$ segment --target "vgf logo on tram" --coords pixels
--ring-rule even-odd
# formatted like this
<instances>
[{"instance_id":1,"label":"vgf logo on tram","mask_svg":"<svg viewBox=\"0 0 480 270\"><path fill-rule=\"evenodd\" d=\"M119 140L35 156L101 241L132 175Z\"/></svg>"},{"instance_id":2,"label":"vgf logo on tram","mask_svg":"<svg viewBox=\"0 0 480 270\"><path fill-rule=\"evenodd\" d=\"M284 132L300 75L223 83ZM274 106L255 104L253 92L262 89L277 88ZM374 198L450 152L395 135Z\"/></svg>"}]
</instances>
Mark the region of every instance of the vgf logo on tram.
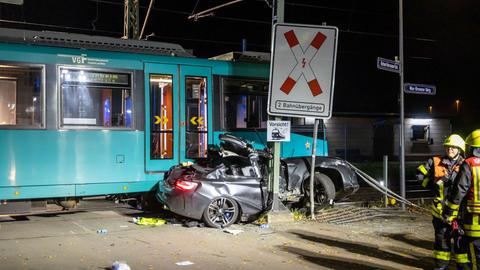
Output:
<instances>
[{"instance_id":1,"label":"vgf logo on tram","mask_svg":"<svg viewBox=\"0 0 480 270\"><path fill-rule=\"evenodd\" d=\"M71 58L73 63L76 64L84 64L87 59L88 59L86 54L82 54L79 56L72 56Z\"/></svg>"}]
</instances>

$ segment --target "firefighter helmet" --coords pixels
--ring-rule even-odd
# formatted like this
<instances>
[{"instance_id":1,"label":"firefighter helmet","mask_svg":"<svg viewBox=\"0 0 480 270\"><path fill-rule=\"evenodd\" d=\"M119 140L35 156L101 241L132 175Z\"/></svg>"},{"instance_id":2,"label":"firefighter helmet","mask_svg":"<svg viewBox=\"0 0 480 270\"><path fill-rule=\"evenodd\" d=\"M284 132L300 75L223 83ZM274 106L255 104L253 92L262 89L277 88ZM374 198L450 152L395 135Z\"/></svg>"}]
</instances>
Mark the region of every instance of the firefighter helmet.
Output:
<instances>
[{"instance_id":1,"label":"firefighter helmet","mask_svg":"<svg viewBox=\"0 0 480 270\"><path fill-rule=\"evenodd\" d=\"M465 142L460 136L456 134L452 134L446 138L443 144L446 147L451 146L459 148L462 152L465 152ZM479 135L479 139L478 142L480 146L480 129L478 135Z\"/></svg>"},{"instance_id":2,"label":"firefighter helmet","mask_svg":"<svg viewBox=\"0 0 480 270\"><path fill-rule=\"evenodd\" d=\"M466 144L470 146L471 147L480 147L480 129L475 129L466 139Z\"/></svg>"}]
</instances>

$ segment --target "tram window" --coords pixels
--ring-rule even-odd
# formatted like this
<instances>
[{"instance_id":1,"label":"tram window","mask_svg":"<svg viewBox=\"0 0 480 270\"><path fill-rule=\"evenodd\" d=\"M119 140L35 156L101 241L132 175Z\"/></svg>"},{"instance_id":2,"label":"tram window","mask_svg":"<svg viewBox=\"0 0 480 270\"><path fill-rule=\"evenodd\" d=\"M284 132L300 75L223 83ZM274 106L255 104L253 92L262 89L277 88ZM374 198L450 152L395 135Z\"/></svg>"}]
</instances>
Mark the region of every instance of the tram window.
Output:
<instances>
[{"instance_id":1,"label":"tram window","mask_svg":"<svg viewBox=\"0 0 480 270\"><path fill-rule=\"evenodd\" d=\"M10 126L24 128L41 128L44 126L43 121L44 102L43 101L43 68L39 67L12 65L0 65L0 127L8 127Z\"/></svg>"},{"instance_id":2,"label":"tram window","mask_svg":"<svg viewBox=\"0 0 480 270\"><path fill-rule=\"evenodd\" d=\"M72 127L79 126L83 127L110 128L133 128L132 118L133 105L131 93L131 74L125 73L116 73L93 70L73 69L61 68L60 75L62 114L62 125Z\"/></svg>"},{"instance_id":3,"label":"tram window","mask_svg":"<svg viewBox=\"0 0 480 270\"><path fill-rule=\"evenodd\" d=\"M151 159L173 159L173 83L173 75L164 75L150 74L150 116L151 114L150 127Z\"/></svg>"},{"instance_id":4,"label":"tram window","mask_svg":"<svg viewBox=\"0 0 480 270\"><path fill-rule=\"evenodd\" d=\"M266 128L266 123L268 119L267 112L267 103L268 81L225 78L223 79L224 107L224 128L229 129Z\"/></svg>"},{"instance_id":5,"label":"tram window","mask_svg":"<svg viewBox=\"0 0 480 270\"><path fill-rule=\"evenodd\" d=\"M186 158L203 158L207 156L208 140L208 110L207 79L204 77L191 77L187 76L185 81L186 101Z\"/></svg>"}]
</instances>

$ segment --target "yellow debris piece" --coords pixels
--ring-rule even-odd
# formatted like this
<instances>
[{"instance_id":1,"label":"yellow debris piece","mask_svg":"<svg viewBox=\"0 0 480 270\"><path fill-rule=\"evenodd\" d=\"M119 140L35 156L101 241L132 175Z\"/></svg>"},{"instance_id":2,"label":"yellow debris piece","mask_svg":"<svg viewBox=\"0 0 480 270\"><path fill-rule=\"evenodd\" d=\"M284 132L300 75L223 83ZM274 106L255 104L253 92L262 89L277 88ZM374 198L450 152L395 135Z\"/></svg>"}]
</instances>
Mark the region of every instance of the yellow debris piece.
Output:
<instances>
[{"instance_id":1,"label":"yellow debris piece","mask_svg":"<svg viewBox=\"0 0 480 270\"><path fill-rule=\"evenodd\" d=\"M139 217L137 218L133 218L134 223L139 225L156 226L162 225L166 224L167 221L165 219L159 218L153 218Z\"/></svg>"},{"instance_id":2,"label":"yellow debris piece","mask_svg":"<svg viewBox=\"0 0 480 270\"><path fill-rule=\"evenodd\" d=\"M396 204L396 199L394 198L388 198L388 204L393 206L394 205Z\"/></svg>"}]
</instances>

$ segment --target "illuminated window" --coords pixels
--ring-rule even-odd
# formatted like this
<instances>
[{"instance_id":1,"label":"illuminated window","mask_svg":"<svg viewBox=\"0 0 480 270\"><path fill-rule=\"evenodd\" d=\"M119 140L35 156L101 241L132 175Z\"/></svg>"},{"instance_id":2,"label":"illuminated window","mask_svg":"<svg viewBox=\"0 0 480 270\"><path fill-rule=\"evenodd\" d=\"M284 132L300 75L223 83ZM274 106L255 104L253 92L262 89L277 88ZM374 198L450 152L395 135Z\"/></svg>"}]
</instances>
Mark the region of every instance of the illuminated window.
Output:
<instances>
[{"instance_id":1,"label":"illuminated window","mask_svg":"<svg viewBox=\"0 0 480 270\"><path fill-rule=\"evenodd\" d=\"M414 142L419 143L429 143L430 141L430 126L428 125L412 125L411 130L412 128L412 136L411 140Z\"/></svg>"},{"instance_id":2,"label":"illuminated window","mask_svg":"<svg viewBox=\"0 0 480 270\"><path fill-rule=\"evenodd\" d=\"M16 128L41 128L44 126L43 119L44 106L43 97L43 67L35 67L15 65L0 65L0 127L5 127L12 126Z\"/></svg>"},{"instance_id":3,"label":"illuminated window","mask_svg":"<svg viewBox=\"0 0 480 270\"><path fill-rule=\"evenodd\" d=\"M160 75L152 74L150 78L150 137L151 147L150 151L151 159L173 159L173 94L172 75Z\"/></svg>"},{"instance_id":4,"label":"illuminated window","mask_svg":"<svg viewBox=\"0 0 480 270\"><path fill-rule=\"evenodd\" d=\"M268 81L225 78L222 82L224 97L224 128L229 129L266 128L266 123L268 119L267 112Z\"/></svg>"},{"instance_id":5,"label":"illuminated window","mask_svg":"<svg viewBox=\"0 0 480 270\"><path fill-rule=\"evenodd\" d=\"M108 128L132 128L133 110L132 106L131 85L131 74L123 73L116 73L78 69L61 68L60 73L61 99L61 112L62 116L61 121L62 126L74 127L76 126L85 127Z\"/></svg>"}]
</instances>

